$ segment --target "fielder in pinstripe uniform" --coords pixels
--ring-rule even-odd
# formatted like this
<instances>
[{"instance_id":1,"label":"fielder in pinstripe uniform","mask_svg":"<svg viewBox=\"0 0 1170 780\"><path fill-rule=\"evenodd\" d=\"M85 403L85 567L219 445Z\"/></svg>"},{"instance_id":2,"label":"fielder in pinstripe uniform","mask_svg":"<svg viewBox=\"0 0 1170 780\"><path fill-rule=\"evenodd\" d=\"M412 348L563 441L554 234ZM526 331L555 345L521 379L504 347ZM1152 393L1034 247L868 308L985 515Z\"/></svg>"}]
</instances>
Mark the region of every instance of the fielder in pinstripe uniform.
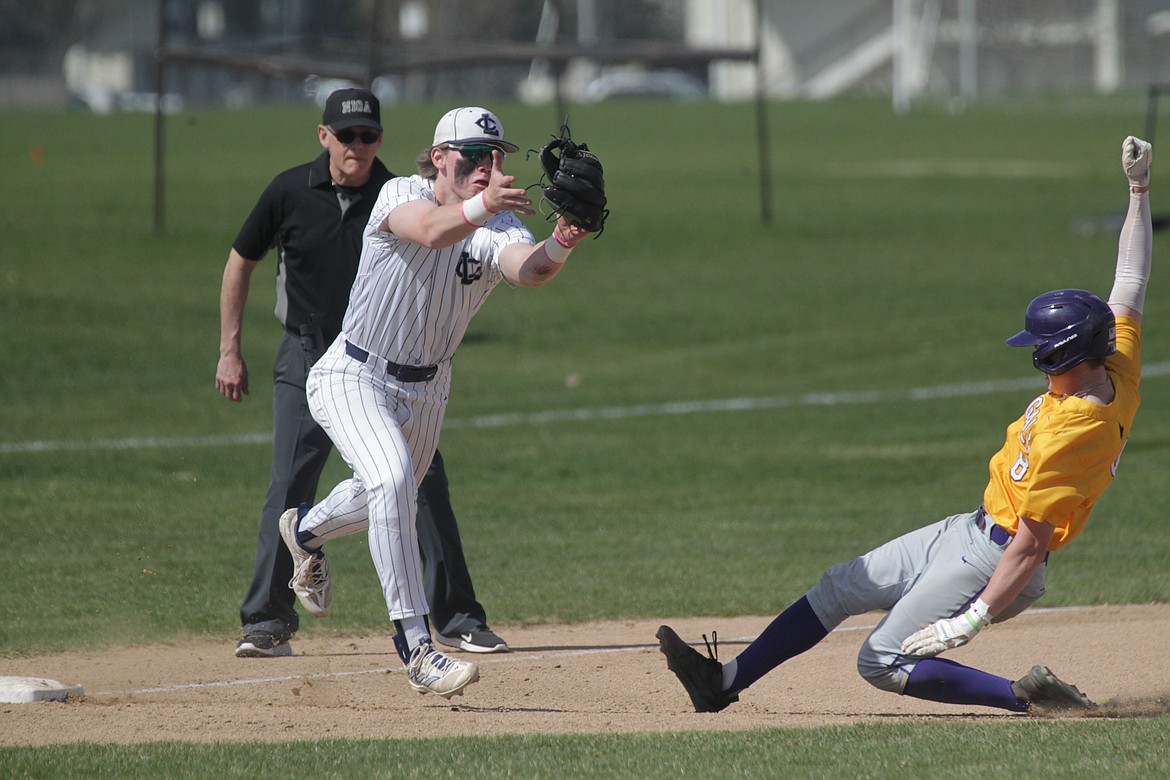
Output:
<instances>
[{"instance_id":1,"label":"fielder in pinstripe uniform","mask_svg":"<svg viewBox=\"0 0 1170 780\"><path fill-rule=\"evenodd\" d=\"M395 643L413 689L451 698L480 677L477 665L445 656L432 645L415 525L418 486L437 447L451 383L451 360L471 320L496 285L539 286L557 276L575 245L590 233L559 216L551 236L540 243L516 216L534 214L529 196L503 170L504 154L518 151L495 114L478 106L450 110L438 123L432 144L417 157L418 175L393 179L382 188L365 229L361 259L340 335L311 370L306 388L310 410L355 473L335 487L326 499L310 509L291 509L281 519L281 532L295 560L294 592L311 613L319 611L330 600L330 583L323 543L365 529L390 616L396 627Z\"/></svg>"},{"instance_id":2,"label":"fielder in pinstripe uniform","mask_svg":"<svg viewBox=\"0 0 1170 780\"><path fill-rule=\"evenodd\" d=\"M273 372L273 453L270 484L260 520L254 573L239 612L244 634L236 648L237 657L260 658L292 655L291 639L300 626L290 582L295 567L281 535L279 519L288 508L315 500L318 482L332 447L330 438L311 418L305 388L309 369L339 333L361 253L362 235L379 191L394 176L376 156L382 145L381 107L375 95L366 89L344 88L329 94L316 135L324 150L314 161L283 171L266 187L233 243L221 285L221 353L216 372L216 388L228 399L239 403L249 392L249 373L242 349L244 317L251 277L270 248L278 249L276 314L285 329ZM451 501L443 459L438 450L419 490L418 533L435 640L473 652L506 652L506 643L487 626L486 611L476 598Z\"/></svg>"}]
</instances>

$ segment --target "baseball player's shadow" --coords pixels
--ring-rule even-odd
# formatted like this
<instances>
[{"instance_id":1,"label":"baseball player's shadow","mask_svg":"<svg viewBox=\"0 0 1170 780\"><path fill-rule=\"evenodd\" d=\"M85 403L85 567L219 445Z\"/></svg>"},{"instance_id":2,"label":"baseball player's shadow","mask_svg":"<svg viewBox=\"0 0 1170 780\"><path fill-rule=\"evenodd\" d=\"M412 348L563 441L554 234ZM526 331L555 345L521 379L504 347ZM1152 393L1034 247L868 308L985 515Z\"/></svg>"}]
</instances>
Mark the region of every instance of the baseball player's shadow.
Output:
<instances>
[{"instance_id":1,"label":"baseball player's shadow","mask_svg":"<svg viewBox=\"0 0 1170 780\"><path fill-rule=\"evenodd\" d=\"M658 648L658 644L630 643L632 644L560 645L523 646L510 645L511 653L565 653L616 652Z\"/></svg>"},{"instance_id":2,"label":"baseball player's shadow","mask_svg":"<svg viewBox=\"0 0 1170 780\"><path fill-rule=\"evenodd\" d=\"M587 711L552 708L530 707L500 706L476 706L458 702L438 703L427 705L434 708L479 713L526 713L549 714L564 714L572 712L585 712Z\"/></svg>"},{"instance_id":3,"label":"baseball player's shadow","mask_svg":"<svg viewBox=\"0 0 1170 780\"><path fill-rule=\"evenodd\" d=\"M503 653L477 654L454 651L455 656L476 660L503 659L515 654L612 652L658 649L660 645L656 642L644 643L591 644L585 645L542 645L526 646L510 645L508 651ZM353 658L364 657L375 658L394 657L397 653L391 648L384 650L359 650L356 644L350 644L351 651L340 650L324 651L302 651L294 653L295 657L344 658ZM750 643L747 639L735 640L727 640L719 639L719 648L736 646L745 647ZM702 649L703 645L699 643L690 643Z\"/></svg>"},{"instance_id":4,"label":"baseball player's shadow","mask_svg":"<svg viewBox=\"0 0 1170 780\"><path fill-rule=\"evenodd\" d=\"M633 650L658 649L660 644L656 641L651 643L631 643L584 645L566 645L522 646L510 645L511 653L567 652L602 652L611 651L616 652ZM732 640L726 641L720 638L719 645L721 649L726 646L745 646L749 645L749 640ZM699 643L690 643L702 649L703 645Z\"/></svg>"},{"instance_id":5,"label":"baseball player's shadow","mask_svg":"<svg viewBox=\"0 0 1170 780\"><path fill-rule=\"evenodd\" d=\"M924 713L881 713L838 712L833 714L837 716L848 717L861 717L878 719L901 720L947 720L962 721L1007 720L1019 719L1021 715L1017 713Z\"/></svg>"},{"instance_id":6,"label":"baseball player's shadow","mask_svg":"<svg viewBox=\"0 0 1170 780\"><path fill-rule=\"evenodd\" d=\"M296 651L293 656L295 658L299 657L306 658L310 657L317 658L358 658L365 657L377 659L382 658L397 658L396 651L392 648L385 650L354 650L350 652L340 651Z\"/></svg>"}]
</instances>

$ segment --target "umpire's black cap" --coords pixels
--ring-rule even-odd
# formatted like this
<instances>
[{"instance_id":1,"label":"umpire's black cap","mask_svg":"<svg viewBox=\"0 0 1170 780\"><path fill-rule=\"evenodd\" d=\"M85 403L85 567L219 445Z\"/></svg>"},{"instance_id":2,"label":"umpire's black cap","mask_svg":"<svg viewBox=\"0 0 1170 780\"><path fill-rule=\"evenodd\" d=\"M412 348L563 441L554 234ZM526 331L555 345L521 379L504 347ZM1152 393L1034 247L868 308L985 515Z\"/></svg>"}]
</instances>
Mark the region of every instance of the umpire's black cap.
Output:
<instances>
[{"instance_id":1,"label":"umpire's black cap","mask_svg":"<svg viewBox=\"0 0 1170 780\"><path fill-rule=\"evenodd\" d=\"M371 127L379 131L383 130L380 120L380 104L376 96L368 90L359 88L343 88L332 92L327 98L321 123L334 131L356 126Z\"/></svg>"}]
</instances>

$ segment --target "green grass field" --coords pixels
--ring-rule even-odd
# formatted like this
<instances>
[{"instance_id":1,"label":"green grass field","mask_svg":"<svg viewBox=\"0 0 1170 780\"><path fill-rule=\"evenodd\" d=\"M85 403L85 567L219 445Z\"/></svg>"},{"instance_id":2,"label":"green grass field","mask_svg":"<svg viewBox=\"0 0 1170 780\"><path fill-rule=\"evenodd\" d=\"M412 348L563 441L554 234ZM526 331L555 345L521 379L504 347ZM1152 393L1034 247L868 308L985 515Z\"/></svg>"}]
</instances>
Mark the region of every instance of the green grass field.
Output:
<instances>
[{"instance_id":1,"label":"green grass field","mask_svg":"<svg viewBox=\"0 0 1170 780\"><path fill-rule=\"evenodd\" d=\"M495 623L580 621L595 618L773 613L806 590L823 568L910 528L977 505L1004 428L1044 385L1024 352L1004 347L1031 296L1058 286L1108 291L1116 252L1116 230L1075 227L1118 215L1127 203L1119 143L1145 126L1143 97L1068 97L978 105L959 115L926 107L899 118L880 100L770 105L775 218L760 222L753 111L749 105L615 103L572 108L572 130L605 161L613 214L603 236L575 252L565 273L544 290L496 290L459 352L443 450L478 593ZM268 473L275 258L270 254L254 278L244 337L253 395L239 406L215 393L219 281L232 238L262 188L276 172L317 154L315 109L197 110L167 122L166 231L152 230L152 117L0 112L1 325L0 519L11 594L0 602L0 657L207 635L234 643ZM1042 754L1050 777L1104 776L1087 747L1095 738L1121 750L1167 737L1166 719L1152 722L1028 723L1029 740L1009 739L1021 729L934 723L804 732L458 741L443 752L494 756L516 776L680 774L691 767L750 776L911 776L910 743L947 766L957 745L997 746L996 762L959 777L1035 766L1037 742L1065 744ZM1053 562L1045 606L1170 601L1165 465L1170 442L1170 292L1157 266L1145 309L1143 409L1117 478L1083 536ZM144 746L69 750L69 767L120 777L142 760L204 776L264 773L264 747ZM363 538L331 547L338 606L327 624L306 623L303 632L378 633L388 625ZM316 777L377 776L386 767L376 757L434 753L433 742L316 743L302 765ZM446 104L387 108L383 161L407 173ZM557 126L551 108L493 105L522 147L538 147ZM50 777L49 750L0 749L0 774ZM514 154L507 165L525 185L538 180L538 162ZM833 764L812 761L814 739L835 741ZM1170 772L1163 752L1129 776ZM1170 194L1154 189L1155 217L1170 212ZM902 745L904 750L874 756L875 744ZM323 483L345 476L336 458ZM1155 266L1167 236L1155 233Z\"/></svg>"}]
</instances>

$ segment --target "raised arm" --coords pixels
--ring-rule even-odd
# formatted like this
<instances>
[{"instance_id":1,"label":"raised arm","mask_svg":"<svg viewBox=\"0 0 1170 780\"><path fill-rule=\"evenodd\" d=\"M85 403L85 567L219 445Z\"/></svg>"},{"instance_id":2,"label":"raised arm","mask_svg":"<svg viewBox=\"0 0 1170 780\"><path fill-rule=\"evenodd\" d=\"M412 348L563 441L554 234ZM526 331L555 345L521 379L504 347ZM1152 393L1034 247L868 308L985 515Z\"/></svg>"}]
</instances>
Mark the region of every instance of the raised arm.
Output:
<instances>
[{"instance_id":1,"label":"raised arm","mask_svg":"<svg viewBox=\"0 0 1170 780\"><path fill-rule=\"evenodd\" d=\"M1120 235L1114 285L1107 301L1115 315L1140 319L1144 303L1145 292L1151 268L1152 248L1152 223L1148 195L1153 148L1146 141L1130 136L1123 141L1122 154L1123 168L1128 179L1130 192L1128 210Z\"/></svg>"}]
</instances>

